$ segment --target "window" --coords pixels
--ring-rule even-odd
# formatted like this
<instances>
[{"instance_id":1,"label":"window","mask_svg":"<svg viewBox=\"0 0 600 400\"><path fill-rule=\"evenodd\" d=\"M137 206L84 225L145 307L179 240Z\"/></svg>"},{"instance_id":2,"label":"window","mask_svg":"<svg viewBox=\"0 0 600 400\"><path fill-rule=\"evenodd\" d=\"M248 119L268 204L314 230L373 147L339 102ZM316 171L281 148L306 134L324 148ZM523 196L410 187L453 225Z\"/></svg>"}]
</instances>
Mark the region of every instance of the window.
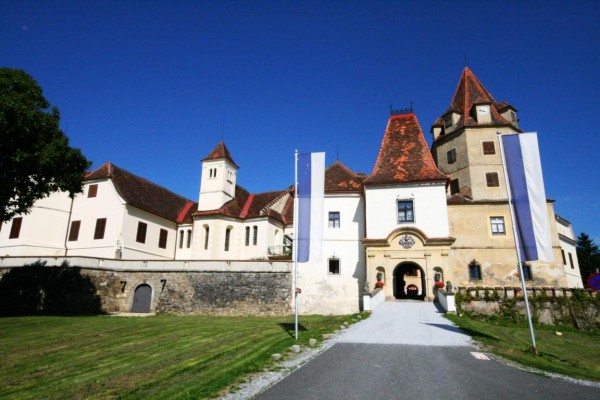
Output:
<instances>
[{"instance_id":1,"label":"window","mask_svg":"<svg viewBox=\"0 0 600 400\"><path fill-rule=\"evenodd\" d=\"M513 122L517 122L517 120L516 113L514 111L510 111L510 115L512 123Z\"/></svg>"},{"instance_id":2,"label":"window","mask_svg":"<svg viewBox=\"0 0 600 400\"><path fill-rule=\"evenodd\" d=\"M245 246L249 246L250 240L250 227L246 227L245 230Z\"/></svg>"},{"instance_id":3,"label":"window","mask_svg":"<svg viewBox=\"0 0 600 400\"><path fill-rule=\"evenodd\" d=\"M571 253L567 254L569 255L569 261L571 269L574 269L574 265L572 255Z\"/></svg>"},{"instance_id":4,"label":"window","mask_svg":"<svg viewBox=\"0 0 600 400\"><path fill-rule=\"evenodd\" d=\"M15 239L19 237L22 223L22 217L17 217L12 220L12 222L11 229L9 235L9 239Z\"/></svg>"},{"instance_id":5,"label":"window","mask_svg":"<svg viewBox=\"0 0 600 400\"><path fill-rule=\"evenodd\" d=\"M71 224L68 239L68 241L77 241L78 239L80 229L80 225L81 221L77 220L78 221L72 221Z\"/></svg>"},{"instance_id":6,"label":"window","mask_svg":"<svg viewBox=\"0 0 600 400\"><path fill-rule=\"evenodd\" d=\"M567 265L564 249L561 249L561 253L563 262L563 266L564 265L566 266Z\"/></svg>"},{"instance_id":7,"label":"window","mask_svg":"<svg viewBox=\"0 0 600 400\"><path fill-rule=\"evenodd\" d=\"M398 223L414 222L414 215L413 200L397 200L397 207Z\"/></svg>"},{"instance_id":8,"label":"window","mask_svg":"<svg viewBox=\"0 0 600 400\"><path fill-rule=\"evenodd\" d=\"M456 155L456 149L454 148L447 152L447 163L450 164L455 163L457 158Z\"/></svg>"},{"instance_id":9,"label":"window","mask_svg":"<svg viewBox=\"0 0 600 400\"><path fill-rule=\"evenodd\" d=\"M229 251L230 244L231 228L227 228L226 230L225 239L224 251Z\"/></svg>"},{"instance_id":10,"label":"window","mask_svg":"<svg viewBox=\"0 0 600 400\"><path fill-rule=\"evenodd\" d=\"M217 169L215 168L210 168L209 171L209 177L211 178L215 178L217 174Z\"/></svg>"},{"instance_id":11,"label":"window","mask_svg":"<svg viewBox=\"0 0 600 400\"><path fill-rule=\"evenodd\" d=\"M452 114L450 114L444 117L445 127L446 128L451 127L453 124L453 119Z\"/></svg>"},{"instance_id":12,"label":"window","mask_svg":"<svg viewBox=\"0 0 600 400\"><path fill-rule=\"evenodd\" d=\"M208 249L209 239L209 227L207 226L205 226L205 236L204 249L206 250Z\"/></svg>"},{"instance_id":13,"label":"window","mask_svg":"<svg viewBox=\"0 0 600 400\"><path fill-rule=\"evenodd\" d=\"M256 246L257 244L258 228L257 226L253 226L253 245Z\"/></svg>"},{"instance_id":14,"label":"window","mask_svg":"<svg viewBox=\"0 0 600 400\"><path fill-rule=\"evenodd\" d=\"M180 249L183 248L184 235L184 231L182 229L179 233L179 247Z\"/></svg>"},{"instance_id":15,"label":"window","mask_svg":"<svg viewBox=\"0 0 600 400\"><path fill-rule=\"evenodd\" d=\"M105 218L99 218L98 220L97 218L94 234L94 239L102 239L104 238L105 230L107 219Z\"/></svg>"},{"instance_id":16,"label":"window","mask_svg":"<svg viewBox=\"0 0 600 400\"><path fill-rule=\"evenodd\" d=\"M159 248L166 249L167 245L168 231L164 229L160 229L159 241L158 246Z\"/></svg>"},{"instance_id":17,"label":"window","mask_svg":"<svg viewBox=\"0 0 600 400\"><path fill-rule=\"evenodd\" d=\"M498 187L499 185L498 173L494 172L490 172L492 173L486 173L486 178L487 186L490 187Z\"/></svg>"},{"instance_id":18,"label":"window","mask_svg":"<svg viewBox=\"0 0 600 400\"><path fill-rule=\"evenodd\" d=\"M187 242L186 247L189 248L191 247L192 231L193 230L189 229L187 231Z\"/></svg>"},{"instance_id":19,"label":"window","mask_svg":"<svg viewBox=\"0 0 600 400\"><path fill-rule=\"evenodd\" d=\"M331 228L340 228L340 212L329 212L328 227Z\"/></svg>"},{"instance_id":20,"label":"window","mask_svg":"<svg viewBox=\"0 0 600 400\"><path fill-rule=\"evenodd\" d=\"M495 149L495 142L493 141L484 141L483 143L482 141L483 150L483 154L486 155L492 155L496 154Z\"/></svg>"},{"instance_id":21,"label":"window","mask_svg":"<svg viewBox=\"0 0 600 400\"><path fill-rule=\"evenodd\" d=\"M504 217L490 217L490 220L492 235L505 235L506 233L505 226Z\"/></svg>"},{"instance_id":22,"label":"window","mask_svg":"<svg viewBox=\"0 0 600 400\"><path fill-rule=\"evenodd\" d=\"M329 274L334 275L339 275L340 273L340 261L339 259L334 257L335 258L330 258L328 261L328 266Z\"/></svg>"},{"instance_id":23,"label":"window","mask_svg":"<svg viewBox=\"0 0 600 400\"><path fill-rule=\"evenodd\" d=\"M88 198L93 198L97 196L98 185L96 184L92 184L94 185L90 185L88 189Z\"/></svg>"},{"instance_id":24,"label":"window","mask_svg":"<svg viewBox=\"0 0 600 400\"><path fill-rule=\"evenodd\" d=\"M457 179L452 179L450 183L450 194L452 195L457 193L460 191L459 184L459 180Z\"/></svg>"},{"instance_id":25,"label":"window","mask_svg":"<svg viewBox=\"0 0 600 400\"><path fill-rule=\"evenodd\" d=\"M473 281L476 280L481 280L481 267L479 263L474 260L468 265L469 271L469 280Z\"/></svg>"},{"instance_id":26,"label":"window","mask_svg":"<svg viewBox=\"0 0 600 400\"><path fill-rule=\"evenodd\" d=\"M529 264L524 264L522 267L523 273L523 277L525 281L531 281L532 279L531 268Z\"/></svg>"},{"instance_id":27,"label":"window","mask_svg":"<svg viewBox=\"0 0 600 400\"><path fill-rule=\"evenodd\" d=\"M136 238L136 242L143 243L145 243L147 230L147 224L142 222L138 222L138 225Z\"/></svg>"}]
</instances>

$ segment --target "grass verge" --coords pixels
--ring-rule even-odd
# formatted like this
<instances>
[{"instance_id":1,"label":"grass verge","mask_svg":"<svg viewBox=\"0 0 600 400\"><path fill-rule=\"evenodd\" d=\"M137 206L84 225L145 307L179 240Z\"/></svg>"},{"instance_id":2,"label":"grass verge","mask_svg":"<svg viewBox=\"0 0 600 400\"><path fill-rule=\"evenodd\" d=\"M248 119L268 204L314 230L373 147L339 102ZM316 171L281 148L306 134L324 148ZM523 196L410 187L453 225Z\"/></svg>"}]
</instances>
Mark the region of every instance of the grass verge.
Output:
<instances>
[{"instance_id":1,"label":"grass verge","mask_svg":"<svg viewBox=\"0 0 600 400\"><path fill-rule=\"evenodd\" d=\"M99 316L75 317L53 317L45 316L0 318L0 398L23 399L112 399L195 399L212 397L222 389L241 380L245 374L261 370L270 364L270 356L274 353L285 353L292 344L306 344L311 337L321 340L323 334L332 332L346 321L351 322L353 316L300 316L299 341L293 339L293 317L186 317L160 315L146 318Z\"/></svg>"},{"instance_id":2,"label":"grass verge","mask_svg":"<svg viewBox=\"0 0 600 400\"><path fill-rule=\"evenodd\" d=\"M523 365L541 370L569 376L574 378L600 381L600 332L582 332L570 327L559 327L558 331L563 335L557 335L557 330L554 326L534 325L534 331L539 355L535 356L531 351L531 339L528 325L502 322L473 320L466 316L446 315L446 317L471 335L473 339L483 344L486 350Z\"/></svg>"}]
</instances>

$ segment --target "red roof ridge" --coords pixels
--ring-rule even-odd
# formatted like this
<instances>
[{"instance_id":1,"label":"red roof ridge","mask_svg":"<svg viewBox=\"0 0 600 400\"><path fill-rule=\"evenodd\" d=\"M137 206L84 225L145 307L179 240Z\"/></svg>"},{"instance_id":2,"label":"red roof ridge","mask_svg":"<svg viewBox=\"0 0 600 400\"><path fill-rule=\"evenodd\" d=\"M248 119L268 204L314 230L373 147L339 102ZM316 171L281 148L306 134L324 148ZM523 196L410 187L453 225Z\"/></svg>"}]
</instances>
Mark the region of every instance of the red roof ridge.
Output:
<instances>
[{"instance_id":1,"label":"red roof ridge","mask_svg":"<svg viewBox=\"0 0 600 400\"><path fill-rule=\"evenodd\" d=\"M409 113L397 114L391 115L390 119L408 118L414 116L415 116L415 114L411 112Z\"/></svg>"},{"instance_id":2,"label":"red roof ridge","mask_svg":"<svg viewBox=\"0 0 600 400\"><path fill-rule=\"evenodd\" d=\"M189 201L188 199L188 201L185 205L181 210L176 220L177 223L182 223L184 220L187 214L191 208L195 203L193 201Z\"/></svg>"},{"instance_id":3,"label":"red roof ridge","mask_svg":"<svg viewBox=\"0 0 600 400\"><path fill-rule=\"evenodd\" d=\"M246 203L244 205L242 210L240 214L240 218L245 218L248 214L250 207L254 198L254 194L250 194L247 199Z\"/></svg>"}]
</instances>

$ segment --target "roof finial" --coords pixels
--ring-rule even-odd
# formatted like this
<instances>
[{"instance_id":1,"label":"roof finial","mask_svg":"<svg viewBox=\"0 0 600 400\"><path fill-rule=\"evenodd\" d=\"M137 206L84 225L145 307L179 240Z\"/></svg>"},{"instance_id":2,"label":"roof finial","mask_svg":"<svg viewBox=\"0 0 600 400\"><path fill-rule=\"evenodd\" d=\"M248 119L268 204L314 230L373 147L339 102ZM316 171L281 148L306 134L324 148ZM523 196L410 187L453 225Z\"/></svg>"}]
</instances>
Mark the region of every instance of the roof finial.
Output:
<instances>
[{"instance_id":1,"label":"roof finial","mask_svg":"<svg viewBox=\"0 0 600 400\"><path fill-rule=\"evenodd\" d=\"M390 115L396 115L409 114L413 113L413 103L411 100L410 107L406 108L402 108L394 109L390 103Z\"/></svg>"}]
</instances>

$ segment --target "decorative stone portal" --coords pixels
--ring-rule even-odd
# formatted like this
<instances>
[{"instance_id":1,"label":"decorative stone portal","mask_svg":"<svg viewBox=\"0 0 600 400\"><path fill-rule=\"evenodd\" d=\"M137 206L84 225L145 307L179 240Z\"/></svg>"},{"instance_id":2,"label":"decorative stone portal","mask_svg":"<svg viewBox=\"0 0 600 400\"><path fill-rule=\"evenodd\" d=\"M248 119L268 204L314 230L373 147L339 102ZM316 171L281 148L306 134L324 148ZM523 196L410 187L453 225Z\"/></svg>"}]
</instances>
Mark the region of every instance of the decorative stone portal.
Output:
<instances>
[{"instance_id":1,"label":"decorative stone portal","mask_svg":"<svg viewBox=\"0 0 600 400\"><path fill-rule=\"evenodd\" d=\"M133 313L149 313L151 309L152 291L151 285L143 284L138 286L135 290L133 301L132 310Z\"/></svg>"},{"instance_id":2,"label":"decorative stone portal","mask_svg":"<svg viewBox=\"0 0 600 400\"><path fill-rule=\"evenodd\" d=\"M415 299L424 300L426 296L426 289L425 272L421 266L414 262L403 262L396 266L393 273L394 280L393 289L393 294L396 299Z\"/></svg>"}]
</instances>

